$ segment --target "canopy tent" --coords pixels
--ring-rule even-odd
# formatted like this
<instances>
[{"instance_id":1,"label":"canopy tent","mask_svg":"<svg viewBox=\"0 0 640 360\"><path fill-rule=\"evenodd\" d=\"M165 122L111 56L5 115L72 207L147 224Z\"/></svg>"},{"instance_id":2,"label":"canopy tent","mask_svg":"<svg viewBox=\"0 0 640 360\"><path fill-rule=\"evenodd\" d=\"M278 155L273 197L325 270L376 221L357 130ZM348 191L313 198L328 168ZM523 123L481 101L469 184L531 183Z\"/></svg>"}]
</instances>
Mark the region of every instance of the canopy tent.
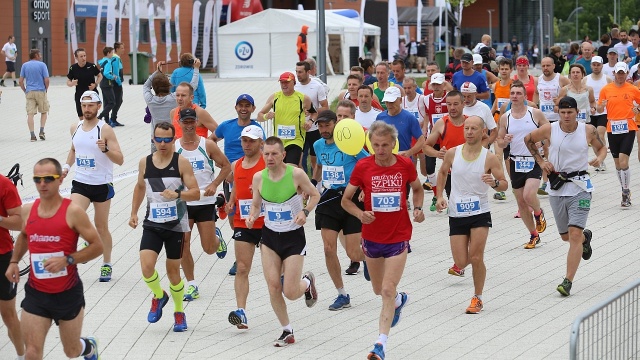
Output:
<instances>
[{"instance_id":1,"label":"canopy tent","mask_svg":"<svg viewBox=\"0 0 640 360\"><path fill-rule=\"evenodd\" d=\"M286 71L292 71L298 59L296 52L296 39L303 25L309 26L307 37L308 56L317 56L317 22L315 10L301 11L297 10L267 9L266 10L224 26L220 28L218 33L219 51L219 73L221 78L255 77L275 77ZM333 63L336 67L336 72L349 73L349 47L359 47L359 21L325 10L325 30L327 38L327 61L329 72ZM364 24L364 36L376 36L376 47L379 48L380 27L368 24Z\"/></svg>"},{"instance_id":2,"label":"canopy tent","mask_svg":"<svg viewBox=\"0 0 640 360\"><path fill-rule=\"evenodd\" d=\"M422 12L421 23L426 26L438 26L441 11L447 11L449 18L449 26L455 26L456 20L453 14L445 8L431 7L423 7ZM417 26L417 7L398 7L398 20L399 26ZM445 21L444 17L442 21L443 26Z\"/></svg>"}]
</instances>

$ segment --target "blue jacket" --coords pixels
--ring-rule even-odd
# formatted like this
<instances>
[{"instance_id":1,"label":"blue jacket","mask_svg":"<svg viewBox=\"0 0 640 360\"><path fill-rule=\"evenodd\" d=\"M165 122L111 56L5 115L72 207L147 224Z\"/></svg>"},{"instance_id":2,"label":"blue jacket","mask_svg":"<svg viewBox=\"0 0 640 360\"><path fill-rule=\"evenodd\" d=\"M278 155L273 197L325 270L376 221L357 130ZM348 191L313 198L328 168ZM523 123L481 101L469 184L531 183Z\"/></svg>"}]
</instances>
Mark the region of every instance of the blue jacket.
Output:
<instances>
[{"instance_id":1,"label":"blue jacket","mask_svg":"<svg viewBox=\"0 0 640 360\"><path fill-rule=\"evenodd\" d=\"M110 58L106 57L102 58L98 63L101 69L104 79L114 81L120 86L123 84L119 75L122 67L122 63L119 57L115 57Z\"/></svg>"},{"instance_id":2,"label":"blue jacket","mask_svg":"<svg viewBox=\"0 0 640 360\"><path fill-rule=\"evenodd\" d=\"M192 79L193 73L193 67L179 67L173 71L171 76L170 81L172 85L171 90L172 93L175 92L176 87L182 82L190 83ZM201 74L199 76L197 89L195 89L193 103L194 103L202 108L206 108L206 93Z\"/></svg>"}]
</instances>

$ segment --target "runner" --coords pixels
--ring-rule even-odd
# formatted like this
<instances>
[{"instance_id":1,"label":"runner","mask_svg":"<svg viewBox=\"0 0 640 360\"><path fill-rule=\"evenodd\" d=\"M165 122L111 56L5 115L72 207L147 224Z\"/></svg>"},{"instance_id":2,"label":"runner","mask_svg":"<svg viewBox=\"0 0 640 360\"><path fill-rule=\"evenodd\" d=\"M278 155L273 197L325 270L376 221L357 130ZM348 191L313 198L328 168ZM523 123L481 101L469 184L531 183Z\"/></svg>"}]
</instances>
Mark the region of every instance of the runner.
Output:
<instances>
[{"instance_id":1,"label":"runner","mask_svg":"<svg viewBox=\"0 0 640 360\"><path fill-rule=\"evenodd\" d=\"M530 74L529 73L530 64L527 55L521 55L516 59L515 64L517 71L512 80L517 80L521 81L524 85L526 90L526 97L528 101L533 101L534 97L535 91L538 85L538 78ZM551 71L553 72L553 67Z\"/></svg>"},{"instance_id":2,"label":"runner","mask_svg":"<svg viewBox=\"0 0 640 360\"><path fill-rule=\"evenodd\" d=\"M448 83L450 87L450 83L445 81L445 75L438 73L431 75L429 86L433 91L424 98L425 107L425 111L428 116L428 125L425 121L422 131L428 136L436 122L448 113L445 96L446 97L447 92L445 89ZM422 185L424 190L435 192L434 188L436 185L436 158L428 155L425 151L425 161L427 178L424 184ZM434 150L439 150L439 144L433 144Z\"/></svg>"},{"instance_id":3,"label":"runner","mask_svg":"<svg viewBox=\"0 0 640 360\"><path fill-rule=\"evenodd\" d=\"M593 88L587 85L585 80L586 72L582 65L573 63L570 67L570 83L561 89L559 96L560 100L566 96L575 99L578 104L578 116L577 118L579 122L590 123L591 121L590 117L592 113L595 114L596 104Z\"/></svg>"},{"instance_id":4,"label":"runner","mask_svg":"<svg viewBox=\"0 0 640 360\"><path fill-rule=\"evenodd\" d=\"M187 331L186 317L183 308L184 283L180 276L180 265L182 254L184 232L189 232L189 226L186 202L200 200L200 190L189 160L174 152L175 130L171 124L164 122L156 125L154 131L154 140L157 151L140 160L139 165L138 180L134 188L129 226L135 229L139 223L137 214L146 192L147 207L140 246L140 261L143 279L153 294L151 309L148 315L148 323L156 323L162 316L162 310L170 298L160 285L160 277L155 267L160 252L165 246L167 276L170 283L170 291L174 304L174 332Z\"/></svg>"},{"instance_id":5,"label":"runner","mask_svg":"<svg viewBox=\"0 0 640 360\"><path fill-rule=\"evenodd\" d=\"M497 191L505 191L508 187L501 165L501 160L495 155L490 153L483 144L483 140L486 136L485 123L476 115L466 118L464 128L465 143L450 149L446 153L439 171L438 184L438 198L437 209L440 213L444 208L449 208L450 243L456 268L463 269L471 263L473 271L474 288L475 292L470 304L466 310L466 314L478 314L483 308L482 294L486 277L486 267L483 260L485 247L489 231L492 225L488 193L490 187ZM451 190L448 202L444 197L442 190L450 177Z\"/></svg>"},{"instance_id":6,"label":"runner","mask_svg":"<svg viewBox=\"0 0 640 360\"><path fill-rule=\"evenodd\" d=\"M85 91L92 90L96 90L102 79L102 74L97 66L86 59L86 52L84 48L78 48L73 52L77 62L70 67L67 76L67 87L75 86L75 96L74 96L77 114L80 120L84 119L80 98Z\"/></svg>"},{"instance_id":7,"label":"runner","mask_svg":"<svg viewBox=\"0 0 640 360\"><path fill-rule=\"evenodd\" d=\"M304 295L307 307L313 307L318 299L314 274L308 271L301 277L306 253L306 241L303 227L310 212L318 202L320 195L303 170L285 163L285 148L283 142L277 136L267 138L263 150L266 169L255 174L252 181L253 200L249 217L245 220L247 228L252 229L255 222L259 217L264 202L264 226L262 231L261 250L263 271L268 288L272 307L283 329L281 336L273 342L275 347L283 347L295 342L294 334L283 295L290 300L295 300ZM302 193L309 195L306 206L303 206Z\"/></svg>"},{"instance_id":8,"label":"runner","mask_svg":"<svg viewBox=\"0 0 640 360\"><path fill-rule=\"evenodd\" d=\"M377 99L372 88L366 85L362 85L357 89L358 97L358 107L356 110L355 118L353 118L367 130L375 120L381 111L372 106L372 102Z\"/></svg>"},{"instance_id":9,"label":"runner","mask_svg":"<svg viewBox=\"0 0 640 360\"><path fill-rule=\"evenodd\" d=\"M596 102L598 102L600 91L604 86L613 81L611 78L603 73L603 59L599 56L595 56L592 58L591 65L592 73L585 78L585 84L593 89ZM596 113L591 115L591 125L597 128L599 137L603 142L606 148L607 143L606 139L607 119L606 108L605 111L601 113L596 111ZM600 167L596 168L596 171L606 171L606 167L604 162L601 162Z\"/></svg>"},{"instance_id":10,"label":"runner","mask_svg":"<svg viewBox=\"0 0 640 360\"><path fill-rule=\"evenodd\" d=\"M473 56L470 54L464 54L461 58L462 71L458 71L452 75L452 83L455 89L459 91L465 82L471 82L476 86L478 93L477 98L481 100L489 99L491 95L487 83L486 78L480 73L474 70L473 65Z\"/></svg>"},{"instance_id":11,"label":"runner","mask_svg":"<svg viewBox=\"0 0 640 360\"><path fill-rule=\"evenodd\" d=\"M496 138L497 136L496 125L495 120L492 115L490 107L483 102L477 101L477 88L473 83L467 82L462 85L460 90L463 95L464 101L463 115L467 117L472 116L477 116L481 118L485 124L485 128L488 130L488 134L484 134L484 139L482 140L483 146L489 148Z\"/></svg>"},{"instance_id":12,"label":"runner","mask_svg":"<svg viewBox=\"0 0 640 360\"><path fill-rule=\"evenodd\" d=\"M66 161L62 167L62 174L63 180L68 174L71 166L76 165L76 170L72 186L70 197L74 204L86 211L92 202L94 206L94 222L103 244L103 264L100 270L99 282L110 282L112 275L112 256L113 242L109 227L109 214L111 206L111 200L115 194L113 183L113 170L114 164L120 165L124 164L124 158L114 131L104 120L98 119L98 114L102 105L100 97L95 91L88 90L81 97L84 120L71 126L70 131L72 142Z\"/></svg>"},{"instance_id":13,"label":"runner","mask_svg":"<svg viewBox=\"0 0 640 360\"><path fill-rule=\"evenodd\" d=\"M386 105L383 99L385 93L388 88L393 87L398 88L401 92L402 96L404 96L404 90L399 86L393 82L389 80L390 70L390 65L386 62L380 62L375 66L375 70L377 81L369 85L385 111L387 109Z\"/></svg>"},{"instance_id":14,"label":"runner","mask_svg":"<svg viewBox=\"0 0 640 360\"><path fill-rule=\"evenodd\" d=\"M29 276L24 287L25 297L21 304L22 310L20 322L26 348L25 359L42 359L46 337L53 321L58 327L65 357L72 358L82 356L88 360L99 360L98 341L95 337L80 337L84 317L85 299L83 293L83 284L78 273L76 264L86 262L96 258L102 253L102 244L97 230L91 223L84 210L59 194L59 189L62 182L62 169L60 163L52 158L43 158L34 165L33 179L40 197L32 204L27 204L22 207L22 230L18 236L6 275L7 279L16 286L20 279L18 263L25 254L29 250L31 266ZM77 249L79 235L86 240L89 245L78 252Z\"/></svg>"},{"instance_id":15,"label":"runner","mask_svg":"<svg viewBox=\"0 0 640 360\"><path fill-rule=\"evenodd\" d=\"M495 96L495 100L492 106L491 111L494 117L496 124L499 122L501 111L503 105L509 103L510 89L513 80L510 77L513 67L511 60L505 58L498 61L499 73L499 81L493 84L493 92ZM503 161L506 166L502 168L509 170L508 159L508 150L494 145L494 153ZM506 196L505 192L499 191L494 194L494 199L499 200L506 200ZM532 95L533 97L534 88L532 88ZM534 84L534 81L530 81L530 84ZM520 68L525 66L517 67L520 72ZM525 73L529 73L527 69ZM497 136L497 130L495 132Z\"/></svg>"},{"instance_id":16,"label":"runner","mask_svg":"<svg viewBox=\"0 0 640 360\"><path fill-rule=\"evenodd\" d=\"M384 360L390 328L396 326L400 320L402 311L409 301L409 295L404 292L397 292L397 286L400 282L407 258L407 252L412 234L412 225L407 209L403 205L409 186L413 191L413 222L424 222L424 214L422 208L424 196L415 168L409 158L391 153L398 138L398 132L395 127L382 121L376 121L369 129L369 138L375 155L360 160L356 165L341 200L341 205L347 212L362 222L362 248L367 262L374 294L382 297L382 307L379 322L379 336L367 358ZM359 187L364 193L364 210L352 201Z\"/></svg>"},{"instance_id":17,"label":"runner","mask_svg":"<svg viewBox=\"0 0 640 360\"><path fill-rule=\"evenodd\" d=\"M196 128L196 134L203 137L207 137L209 132L214 133L218 125L211 115L205 109L194 103L194 89L190 83L182 82L175 89L175 97L177 101L177 107L170 111L171 124L172 124L175 131L175 138L182 138L182 131L179 125L179 114L181 109L191 108L195 110L198 117L198 120Z\"/></svg>"},{"instance_id":18,"label":"runner","mask_svg":"<svg viewBox=\"0 0 640 360\"><path fill-rule=\"evenodd\" d=\"M358 94L358 90L363 84L363 77L359 74L352 74L347 77L347 89L344 90L339 94L338 99L343 100L341 99L350 100L357 106L359 106ZM374 97L371 102L371 106L381 111L384 110L381 104L378 102L377 97Z\"/></svg>"},{"instance_id":19,"label":"runner","mask_svg":"<svg viewBox=\"0 0 640 360\"><path fill-rule=\"evenodd\" d=\"M592 196L593 186L587 170L589 165L596 167L603 162L607 154L606 148L593 125L583 123L577 119L579 108L575 99L571 97L563 97L558 103L561 120L555 123L543 125L526 136L525 141L536 162L550 174L550 181L549 198L558 230L563 241L568 241L570 246L568 251L566 273L563 281L556 289L564 296L569 296L581 257L585 260L591 259L592 253L591 243L592 233L586 226ZM539 153L535 142L544 141L550 141L548 160L545 160ZM593 148L596 158L589 160L589 145Z\"/></svg>"}]
</instances>

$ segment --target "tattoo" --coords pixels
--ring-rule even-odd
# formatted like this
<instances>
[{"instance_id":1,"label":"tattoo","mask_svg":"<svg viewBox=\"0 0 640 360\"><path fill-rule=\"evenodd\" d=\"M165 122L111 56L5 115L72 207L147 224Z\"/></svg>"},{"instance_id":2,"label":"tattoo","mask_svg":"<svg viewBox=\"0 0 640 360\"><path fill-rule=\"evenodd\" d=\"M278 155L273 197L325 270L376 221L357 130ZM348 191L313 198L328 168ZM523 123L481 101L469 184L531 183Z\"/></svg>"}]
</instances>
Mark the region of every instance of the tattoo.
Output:
<instances>
[{"instance_id":1,"label":"tattoo","mask_svg":"<svg viewBox=\"0 0 640 360\"><path fill-rule=\"evenodd\" d=\"M594 138L599 142L601 146L604 146L604 144L600 137L599 136L599 135L596 128L594 126L593 132L592 130L592 134L596 137Z\"/></svg>"},{"instance_id":2,"label":"tattoo","mask_svg":"<svg viewBox=\"0 0 640 360\"><path fill-rule=\"evenodd\" d=\"M538 157L542 158L539 153L538 149L535 143L530 136L528 138L527 136L527 141L526 143L527 147L534 158L535 160L537 156Z\"/></svg>"}]
</instances>

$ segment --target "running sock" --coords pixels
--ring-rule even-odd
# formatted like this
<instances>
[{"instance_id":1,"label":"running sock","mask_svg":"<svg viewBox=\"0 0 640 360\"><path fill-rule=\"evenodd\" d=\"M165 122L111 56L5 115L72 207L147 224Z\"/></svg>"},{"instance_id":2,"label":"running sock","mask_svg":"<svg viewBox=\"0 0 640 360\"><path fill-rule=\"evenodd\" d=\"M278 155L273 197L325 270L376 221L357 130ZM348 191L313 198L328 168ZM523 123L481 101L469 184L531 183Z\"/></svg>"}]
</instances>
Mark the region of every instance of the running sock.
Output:
<instances>
[{"instance_id":1,"label":"running sock","mask_svg":"<svg viewBox=\"0 0 640 360\"><path fill-rule=\"evenodd\" d=\"M310 283L311 285L310 279L306 278L308 277L303 277L302 279L306 284L306 289L308 290L310 286Z\"/></svg>"},{"instance_id":2,"label":"running sock","mask_svg":"<svg viewBox=\"0 0 640 360\"><path fill-rule=\"evenodd\" d=\"M395 305L396 309L398 307L402 304L402 297L400 293L397 293L397 294L395 298Z\"/></svg>"},{"instance_id":3,"label":"running sock","mask_svg":"<svg viewBox=\"0 0 640 360\"><path fill-rule=\"evenodd\" d=\"M44 133L44 127L40 127L40 133Z\"/></svg>"},{"instance_id":4,"label":"running sock","mask_svg":"<svg viewBox=\"0 0 640 360\"><path fill-rule=\"evenodd\" d=\"M434 174L427 174L427 181L433 185L434 187L435 185L437 180L436 173L432 173Z\"/></svg>"},{"instance_id":5,"label":"running sock","mask_svg":"<svg viewBox=\"0 0 640 360\"><path fill-rule=\"evenodd\" d=\"M539 236L538 232L536 231L538 230L533 230L535 231L531 232L531 236L534 237Z\"/></svg>"},{"instance_id":6,"label":"running sock","mask_svg":"<svg viewBox=\"0 0 640 360\"><path fill-rule=\"evenodd\" d=\"M35 136L35 132L33 131L31 131L30 134L33 138Z\"/></svg>"},{"instance_id":7,"label":"running sock","mask_svg":"<svg viewBox=\"0 0 640 360\"><path fill-rule=\"evenodd\" d=\"M25 360L25 356L27 355L18 355L17 358L17 360Z\"/></svg>"},{"instance_id":8,"label":"running sock","mask_svg":"<svg viewBox=\"0 0 640 360\"><path fill-rule=\"evenodd\" d=\"M630 179L630 171L628 167L627 169L619 170L619 177L621 185L623 190L625 190L629 189Z\"/></svg>"},{"instance_id":9,"label":"running sock","mask_svg":"<svg viewBox=\"0 0 640 360\"><path fill-rule=\"evenodd\" d=\"M537 219L535 220L539 220L542 213L542 209L540 209L540 210L536 212L535 210L534 213L534 217Z\"/></svg>"},{"instance_id":10,"label":"running sock","mask_svg":"<svg viewBox=\"0 0 640 360\"><path fill-rule=\"evenodd\" d=\"M90 341L88 339L84 338L80 338L80 341L82 345L82 351L80 355L81 356L88 356L92 354L94 350L92 345Z\"/></svg>"},{"instance_id":11,"label":"running sock","mask_svg":"<svg viewBox=\"0 0 640 360\"><path fill-rule=\"evenodd\" d=\"M198 282L194 279L195 280L188 281L188 285L191 286L198 287Z\"/></svg>"},{"instance_id":12,"label":"running sock","mask_svg":"<svg viewBox=\"0 0 640 360\"><path fill-rule=\"evenodd\" d=\"M289 333L293 333L293 330L291 324L287 324L289 325L283 326L283 330L286 331L291 332Z\"/></svg>"},{"instance_id":13,"label":"running sock","mask_svg":"<svg viewBox=\"0 0 640 360\"><path fill-rule=\"evenodd\" d=\"M476 293L475 297L476 297L480 300L482 301L482 295L477 295Z\"/></svg>"},{"instance_id":14,"label":"running sock","mask_svg":"<svg viewBox=\"0 0 640 360\"><path fill-rule=\"evenodd\" d=\"M184 312L183 307L184 285L184 281L182 280L177 284L175 285L171 284L170 287L170 292L174 302L174 312Z\"/></svg>"},{"instance_id":15,"label":"running sock","mask_svg":"<svg viewBox=\"0 0 640 360\"><path fill-rule=\"evenodd\" d=\"M149 278L145 278L143 275L143 279L146 283L153 293L156 299L161 299L164 295L164 293L160 285L159 275L158 274L157 270L155 270L154 274Z\"/></svg>"},{"instance_id":16,"label":"running sock","mask_svg":"<svg viewBox=\"0 0 640 360\"><path fill-rule=\"evenodd\" d=\"M340 288L337 289L337 290L340 295L347 296L347 292L344 289L344 287Z\"/></svg>"},{"instance_id":17,"label":"running sock","mask_svg":"<svg viewBox=\"0 0 640 360\"><path fill-rule=\"evenodd\" d=\"M111 265L113 264L109 262L105 262L104 261L103 266L105 266L114 267Z\"/></svg>"},{"instance_id":18,"label":"running sock","mask_svg":"<svg viewBox=\"0 0 640 360\"><path fill-rule=\"evenodd\" d=\"M383 351L387 352L386 351L386 344L388 339L388 335L384 334L379 334L378 340L375 342L382 344L383 348Z\"/></svg>"}]
</instances>

